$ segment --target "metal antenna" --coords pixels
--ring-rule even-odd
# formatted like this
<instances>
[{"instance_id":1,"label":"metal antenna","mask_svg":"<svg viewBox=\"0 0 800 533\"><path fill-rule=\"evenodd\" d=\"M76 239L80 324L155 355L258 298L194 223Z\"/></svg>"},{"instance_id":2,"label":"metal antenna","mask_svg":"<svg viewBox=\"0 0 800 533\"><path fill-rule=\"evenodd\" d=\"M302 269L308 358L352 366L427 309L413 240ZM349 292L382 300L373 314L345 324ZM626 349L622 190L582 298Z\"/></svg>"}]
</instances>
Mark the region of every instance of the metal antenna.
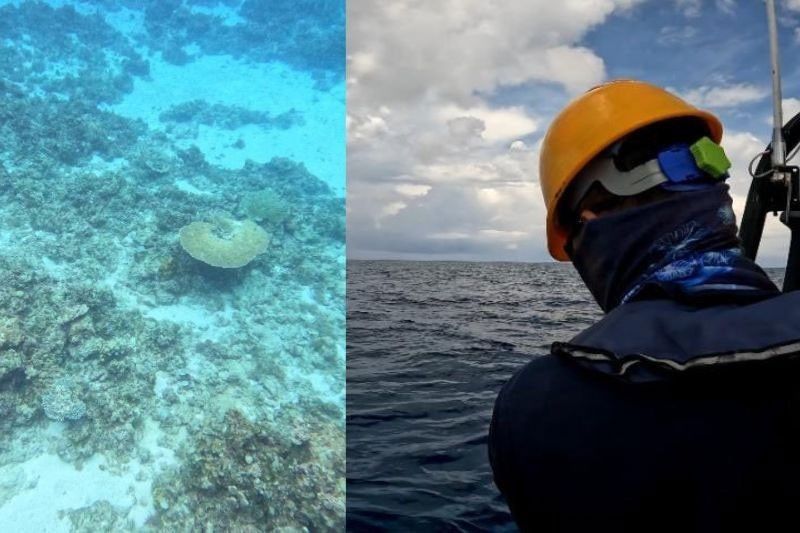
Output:
<instances>
[{"instance_id":1,"label":"metal antenna","mask_svg":"<svg viewBox=\"0 0 800 533\"><path fill-rule=\"evenodd\" d=\"M785 143L782 131L783 121L781 83L776 12L774 0L766 0L767 16L769 34L771 63L773 108L773 125L771 158L773 169L778 169L785 166ZM780 179L784 177L777 172L775 178Z\"/></svg>"}]
</instances>

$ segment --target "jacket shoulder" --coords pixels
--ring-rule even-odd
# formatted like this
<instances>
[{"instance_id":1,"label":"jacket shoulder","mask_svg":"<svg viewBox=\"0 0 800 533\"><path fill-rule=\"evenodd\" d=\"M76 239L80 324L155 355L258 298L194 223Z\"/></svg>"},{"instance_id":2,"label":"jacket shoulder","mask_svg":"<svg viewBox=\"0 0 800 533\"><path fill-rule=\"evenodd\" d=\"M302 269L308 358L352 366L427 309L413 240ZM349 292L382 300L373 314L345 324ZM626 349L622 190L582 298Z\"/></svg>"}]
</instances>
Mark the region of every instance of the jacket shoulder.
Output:
<instances>
[{"instance_id":1,"label":"jacket shoulder","mask_svg":"<svg viewBox=\"0 0 800 533\"><path fill-rule=\"evenodd\" d=\"M552 354L570 358L591 369L633 381L653 381L672 374L703 370L728 365L790 358L800 353L800 292L793 292L745 305L732 304L700 307L683 304L670 300L654 300L635 302L620 306L597 323L566 343L553 343Z\"/></svg>"}]
</instances>

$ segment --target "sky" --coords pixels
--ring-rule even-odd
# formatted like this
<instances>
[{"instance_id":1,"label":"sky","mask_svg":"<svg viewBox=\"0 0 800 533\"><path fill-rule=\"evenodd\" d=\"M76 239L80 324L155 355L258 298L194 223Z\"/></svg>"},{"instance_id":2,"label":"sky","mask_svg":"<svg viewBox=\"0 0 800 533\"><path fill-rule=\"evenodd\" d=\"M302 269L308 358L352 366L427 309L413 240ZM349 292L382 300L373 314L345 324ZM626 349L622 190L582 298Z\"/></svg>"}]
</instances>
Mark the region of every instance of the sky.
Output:
<instances>
[{"instance_id":1,"label":"sky","mask_svg":"<svg viewBox=\"0 0 800 533\"><path fill-rule=\"evenodd\" d=\"M771 135L772 109L768 35L764 2L751 0L540 0L497 1L483 0L386 0L348 0L347 164L348 258L357 259L467 260L472 261L551 261L546 247L545 214L538 177L538 148L551 120L569 101L595 85L615 78L636 78L668 88L691 103L716 114L726 127L722 144L733 163L729 182L737 215L741 218L750 181L747 163L767 145ZM785 121L800 110L800 0L778 0ZM788 231L770 215L757 260L763 266L784 266L788 247Z\"/></svg>"}]
</instances>

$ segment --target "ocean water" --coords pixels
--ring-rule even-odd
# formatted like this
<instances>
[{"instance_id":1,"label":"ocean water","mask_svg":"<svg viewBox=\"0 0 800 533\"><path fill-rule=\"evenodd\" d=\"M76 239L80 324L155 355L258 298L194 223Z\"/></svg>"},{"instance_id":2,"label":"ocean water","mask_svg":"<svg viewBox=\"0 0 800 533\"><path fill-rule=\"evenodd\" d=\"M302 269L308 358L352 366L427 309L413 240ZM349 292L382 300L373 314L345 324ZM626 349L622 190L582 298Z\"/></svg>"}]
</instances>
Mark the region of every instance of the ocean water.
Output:
<instances>
[{"instance_id":1,"label":"ocean water","mask_svg":"<svg viewBox=\"0 0 800 533\"><path fill-rule=\"evenodd\" d=\"M506 506L492 482L486 445L493 404L499 389L514 372L532 358L547 355L551 342L570 338L602 317L601 311L570 264L361 261L349 261L347 277L347 530L352 531L516 531ZM776 283L781 283L782 269L767 270Z\"/></svg>"},{"instance_id":2,"label":"ocean water","mask_svg":"<svg viewBox=\"0 0 800 533\"><path fill-rule=\"evenodd\" d=\"M344 2L301 0L0 0L0 531L19 532L341 530L344 524L345 489L344 30Z\"/></svg>"}]
</instances>

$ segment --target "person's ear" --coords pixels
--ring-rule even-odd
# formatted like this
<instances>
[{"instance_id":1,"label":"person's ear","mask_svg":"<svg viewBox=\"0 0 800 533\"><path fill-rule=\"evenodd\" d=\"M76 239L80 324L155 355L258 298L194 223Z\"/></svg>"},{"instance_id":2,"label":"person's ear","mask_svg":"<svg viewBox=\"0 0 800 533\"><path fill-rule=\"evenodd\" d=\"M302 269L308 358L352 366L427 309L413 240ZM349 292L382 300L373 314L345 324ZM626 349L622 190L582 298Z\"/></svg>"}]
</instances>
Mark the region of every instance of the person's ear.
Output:
<instances>
[{"instance_id":1,"label":"person's ear","mask_svg":"<svg viewBox=\"0 0 800 533\"><path fill-rule=\"evenodd\" d=\"M596 213L589 209L583 209L580 214L580 217L581 221L587 221L595 219L598 215Z\"/></svg>"}]
</instances>

